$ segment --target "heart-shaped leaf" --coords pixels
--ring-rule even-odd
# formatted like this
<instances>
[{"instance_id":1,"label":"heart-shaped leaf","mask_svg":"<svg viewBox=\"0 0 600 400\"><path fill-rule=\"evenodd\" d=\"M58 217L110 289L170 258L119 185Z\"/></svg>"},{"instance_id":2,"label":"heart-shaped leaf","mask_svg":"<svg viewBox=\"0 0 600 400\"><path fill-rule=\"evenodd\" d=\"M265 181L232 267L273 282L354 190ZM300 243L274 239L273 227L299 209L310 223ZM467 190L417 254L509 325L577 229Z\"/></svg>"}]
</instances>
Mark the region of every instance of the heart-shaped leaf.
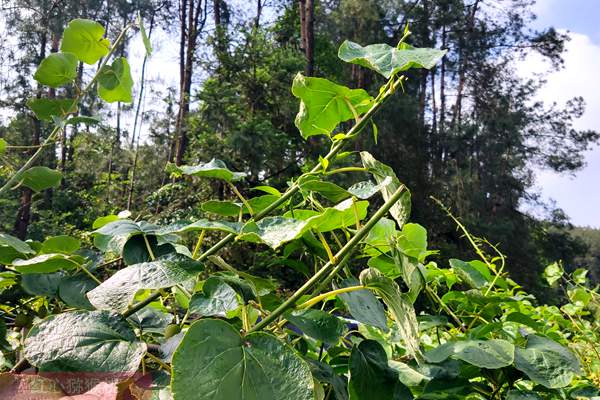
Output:
<instances>
[{"instance_id":1,"label":"heart-shaped leaf","mask_svg":"<svg viewBox=\"0 0 600 400\"><path fill-rule=\"evenodd\" d=\"M66 52L73 53L79 60L91 65L96 63L100 59L108 54L110 47L110 42L103 37L105 31L104 27L95 21L84 19L73 19L64 30L61 46L61 51Z\"/></svg>"},{"instance_id":2,"label":"heart-shaped leaf","mask_svg":"<svg viewBox=\"0 0 600 400\"><path fill-rule=\"evenodd\" d=\"M345 40L340 47L338 53L339 58L346 62L357 64L372 69L387 78L396 73L413 68L421 68L430 69L434 67L447 51L429 48L415 48L411 46L405 45L400 48L392 47L386 44L374 44L363 47L353 42Z\"/></svg>"},{"instance_id":3,"label":"heart-shaped leaf","mask_svg":"<svg viewBox=\"0 0 600 400\"><path fill-rule=\"evenodd\" d=\"M296 127L300 130L303 139L315 135L330 135L341 122L356 118L368 111L371 107L373 99L364 89L351 89L334 83L322 78L306 77L299 73L293 81L292 90L293 95L301 99L300 108L295 120Z\"/></svg>"},{"instance_id":4,"label":"heart-shaped leaf","mask_svg":"<svg viewBox=\"0 0 600 400\"><path fill-rule=\"evenodd\" d=\"M187 332L173 356L171 386L174 400L210 399L215 400L249 399L272 400L313 400L313 379L306 363L296 355L294 351L269 334L258 332L241 337L237 330L229 324L221 320L205 319L194 323Z\"/></svg>"},{"instance_id":5,"label":"heart-shaped leaf","mask_svg":"<svg viewBox=\"0 0 600 400\"><path fill-rule=\"evenodd\" d=\"M75 80L77 76L77 59L75 55L71 53L52 53L43 60L38 67L34 75L35 80L44 85L56 88L62 86Z\"/></svg>"},{"instance_id":6,"label":"heart-shaped leaf","mask_svg":"<svg viewBox=\"0 0 600 400\"><path fill-rule=\"evenodd\" d=\"M134 373L138 368L140 362L146 351L146 345L142 342L138 341L133 331L124 318L117 314L105 311L74 311L51 316L34 325L26 338L24 348L24 355L31 364L45 372L96 372L119 373Z\"/></svg>"},{"instance_id":7,"label":"heart-shaped leaf","mask_svg":"<svg viewBox=\"0 0 600 400\"><path fill-rule=\"evenodd\" d=\"M29 259L17 259L12 262L12 268L17 271L23 274L38 273L46 273L55 272L61 270L70 270L79 267L85 260L79 256L73 256L57 253L51 253L49 254L42 254Z\"/></svg>"},{"instance_id":8,"label":"heart-shaped leaf","mask_svg":"<svg viewBox=\"0 0 600 400\"><path fill-rule=\"evenodd\" d=\"M180 254L172 254L158 258L154 261L135 264L120 270L107 280L87 294L88 299L97 309L124 312L134 298L137 291L143 289L156 289L167 288L184 282L195 277L202 271L203 267L201 263Z\"/></svg>"},{"instance_id":9,"label":"heart-shaped leaf","mask_svg":"<svg viewBox=\"0 0 600 400\"><path fill-rule=\"evenodd\" d=\"M315 309L307 309L305 310L295 310L285 314L285 318L299 329L305 334L319 341L332 345L336 344L346 332L347 328L344 322L338 318L324 311Z\"/></svg>"},{"instance_id":10,"label":"heart-shaped leaf","mask_svg":"<svg viewBox=\"0 0 600 400\"><path fill-rule=\"evenodd\" d=\"M237 297L236 291L224 281L216 277L210 277L204 284L202 288L202 293L195 293L190 300L189 307L189 312L205 316L213 316L226 317L228 313L236 310L240 304Z\"/></svg>"},{"instance_id":11,"label":"heart-shaped leaf","mask_svg":"<svg viewBox=\"0 0 600 400\"><path fill-rule=\"evenodd\" d=\"M62 177L62 173L43 166L37 166L30 168L23 173L20 178L21 185L28 187L34 191L39 192L60 185Z\"/></svg>"},{"instance_id":12,"label":"heart-shaped leaf","mask_svg":"<svg viewBox=\"0 0 600 400\"><path fill-rule=\"evenodd\" d=\"M125 57L121 57L114 60L111 66L106 65L100 73L98 79L98 94L105 101L110 103L120 101L120 102L131 103L132 99L132 93L133 81L131 76L130 67Z\"/></svg>"},{"instance_id":13,"label":"heart-shaped leaf","mask_svg":"<svg viewBox=\"0 0 600 400\"><path fill-rule=\"evenodd\" d=\"M340 294L339 296L345 304L353 318L362 323L379 328L386 332L389 330L387 326L387 320L383 306L373 294L370 290L364 289ZM350 278L341 282L335 286L341 288L360 285L360 282L354 278Z\"/></svg>"},{"instance_id":14,"label":"heart-shaped leaf","mask_svg":"<svg viewBox=\"0 0 600 400\"><path fill-rule=\"evenodd\" d=\"M47 121L52 121L54 116L55 117L61 118L70 113L77 111L74 100L70 99L55 99L33 98L27 101L27 105L34 113L37 119Z\"/></svg>"},{"instance_id":15,"label":"heart-shaped leaf","mask_svg":"<svg viewBox=\"0 0 600 400\"><path fill-rule=\"evenodd\" d=\"M535 335L528 335L527 342L526 348L516 347L515 352L515 367L526 374L532 381L548 388L559 388L564 387L570 384L574 376L580 374L580 363L576 356L569 350L554 341L547 338Z\"/></svg>"},{"instance_id":16,"label":"heart-shaped leaf","mask_svg":"<svg viewBox=\"0 0 600 400\"><path fill-rule=\"evenodd\" d=\"M282 244L298 238L302 236L304 232L308 229L309 225L308 221L297 220L292 218L288 218L277 216L273 217L267 217L257 222L250 222L243 226L242 232L238 237L239 239L258 243L264 243L274 249L278 248Z\"/></svg>"}]
</instances>

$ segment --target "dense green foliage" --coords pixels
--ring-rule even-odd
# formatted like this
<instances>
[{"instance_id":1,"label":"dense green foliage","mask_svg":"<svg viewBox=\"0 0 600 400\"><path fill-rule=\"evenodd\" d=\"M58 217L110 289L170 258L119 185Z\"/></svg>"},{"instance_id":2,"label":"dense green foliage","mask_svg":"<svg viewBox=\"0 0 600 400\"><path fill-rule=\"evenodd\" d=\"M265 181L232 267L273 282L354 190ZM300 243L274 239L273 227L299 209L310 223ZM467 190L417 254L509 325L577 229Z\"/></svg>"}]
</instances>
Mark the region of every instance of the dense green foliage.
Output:
<instances>
[{"instance_id":1,"label":"dense green foliage","mask_svg":"<svg viewBox=\"0 0 600 400\"><path fill-rule=\"evenodd\" d=\"M177 221L152 223L127 212L102 216L93 221L89 246L70 235L51 236L42 241L24 240L0 233L3 370L0 393L6 399L21 391L43 387L45 397L101 395L103 399L132 398L186 399L405 399L594 398L599 396L600 359L598 355L600 296L591 286L584 268L567 273L559 261L544 270L545 281L564 290L566 302L559 307L541 304L508 276L505 257L496 246L473 235L438 201L478 258L472 260L431 261L432 256L445 260L446 255L430 249L426 228L409 220L415 203L408 187L398 179L393 169L366 151L359 152L360 164L349 162L344 147L374 128L374 116L404 89L406 69L433 68L447 53L442 50L413 48L404 42L410 34L407 28L397 46L374 45L362 47L345 41L339 52L340 59L370 68L388 79L372 97L363 89L350 89L323 78L296 75L291 92L301 100L295 123L302 137L324 136L330 148L313 167L290 180L287 189L263 185L251 188L264 194L246 198L236 186L248 173L233 171L220 159L194 165L167 165L166 170L183 185L191 181L218 182L233 191L240 201L220 200L205 202L201 208L215 218L205 219L181 212ZM112 44L102 37L102 28L91 20L71 21L60 51L42 60L34 78L47 86L70 85L77 79L60 60L96 61L105 56L89 84L75 95L67 107L56 107L57 98L35 104L37 115L51 115L53 127L45 141L53 141L71 124L90 122L83 116L72 117L83 98L94 88L104 102L132 100L132 82L126 58L114 54L124 33ZM255 275L236 268L229 254L216 255L226 247L242 247L253 256L271 259L270 268L294 269L302 283L289 292L271 274ZM16 183L38 192L60 185L61 172L31 165L42 155L40 150L7 179L0 195ZM69 386L70 379L93 377L94 387ZM36 375L19 374L30 367Z\"/></svg>"}]
</instances>

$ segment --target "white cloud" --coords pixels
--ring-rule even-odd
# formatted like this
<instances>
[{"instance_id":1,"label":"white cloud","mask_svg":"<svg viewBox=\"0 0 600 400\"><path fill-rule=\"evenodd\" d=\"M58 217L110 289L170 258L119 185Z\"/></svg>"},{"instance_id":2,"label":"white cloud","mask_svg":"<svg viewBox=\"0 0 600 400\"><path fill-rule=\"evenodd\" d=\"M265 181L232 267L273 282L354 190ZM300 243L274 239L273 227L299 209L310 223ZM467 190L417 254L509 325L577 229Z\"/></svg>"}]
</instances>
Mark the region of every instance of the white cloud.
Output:
<instances>
[{"instance_id":1,"label":"white cloud","mask_svg":"<svg viewBox=\"0 0 600 400\"><path fill-rule=\"evenodd\" d=\"M539 91L539 98L547 103L555 102L561 104L574 97L579 96L583 97L586 103L586 113L575 124L576 129L587 129L600 130L600 79L597 74L600 69L600 46L593 43L589 36L577 33L570 33L571 40L566 44L565 65L563 69L551 72L547 77L547 84ZM600 146L596 146L586 153L587 166L582 170L576 173L574 177L556 174L548 171L542 171L537 174L537 185L546 199L550 198L556 200L558 206L564 209L571 218L572 222L578 225L586 225L600 227ZM519 67L519 72L524 76L530 76L534 73L548 72L551 66L538 55L530 55ZM545 0L539 7L547 7L553 0Z\"/></svg>"}]
</instances>

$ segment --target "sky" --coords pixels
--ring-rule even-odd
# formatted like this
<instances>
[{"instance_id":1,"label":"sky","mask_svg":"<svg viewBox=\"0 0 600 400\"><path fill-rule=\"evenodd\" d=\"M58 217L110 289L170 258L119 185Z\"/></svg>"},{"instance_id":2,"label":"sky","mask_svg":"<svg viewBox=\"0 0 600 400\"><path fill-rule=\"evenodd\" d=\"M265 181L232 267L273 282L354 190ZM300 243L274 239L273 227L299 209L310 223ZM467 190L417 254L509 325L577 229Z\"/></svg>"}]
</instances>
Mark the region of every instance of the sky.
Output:
<instances>
[{"instance_id":1,"label":"sky","mask_svg":"<svg viewBox=\"0 0 600 400\"><path fill-rule=\"evenodd\" d=\"M533 27L541 29L552 26L561 31L567 32L572 39L566 44L565 63L563 70L555 71L537 55L530 56L519 65L519 72L525 76L532 73L548 72L546 86L539 92L539 98L548 103L564 104L567 100L576 96L582 96L586 102L586 112L575 124L575 128L582 129L600 130L600 25L596 22L600 14L600 0L538 0L534 10L538 17ZM579 226L589 226L600 228L600 146L596 145L586 153L586 167L572 175L555 173L548 171L538 171L536 178L536 190L540 191L544 200L548 201L552 200L569 215L572 223Z\"/></svg>"}]
</instances>

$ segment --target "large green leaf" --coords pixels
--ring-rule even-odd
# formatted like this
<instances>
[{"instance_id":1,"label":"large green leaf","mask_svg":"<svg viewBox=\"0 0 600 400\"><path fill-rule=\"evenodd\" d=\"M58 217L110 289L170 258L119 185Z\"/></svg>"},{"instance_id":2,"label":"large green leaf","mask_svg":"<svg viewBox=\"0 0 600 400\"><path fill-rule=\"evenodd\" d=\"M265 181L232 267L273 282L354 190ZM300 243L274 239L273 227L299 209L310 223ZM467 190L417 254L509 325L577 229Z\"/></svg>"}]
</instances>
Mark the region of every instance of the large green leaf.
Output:
<instances>
[{"instance_id":1,"label":"large green leaf","mask_svg":"<svg viewBox=\"0 0 600 400\"><path fill-rule=\"evenodd\" d=\"M3 154L5 151L8 144L5 139L0 138L0 154Z\"/></svg>"},{"instance_id":2,"label":"large green leaf","mask_svg":"<svg viewBox=\"0 0 600 400\"><path fill-rule=\"evenodd\" d=\"M540 395L535 392L531 391L519 390L511 389L507 394L506 400L543 400L543 399Z\"/></svg>"},{"instance_id":3,"label":"large green leaf","mask_svg":"<svg viewBox=\"0 0 600 400\"><path fill-rule=\"evenodd\" d=\"M528 335L527 342L526 348L516 347L515 352L515 367L526 374L533 382L540 384L548 388L559 388L564 387L570 384L574 376L580 374L580 363L578 359L571 351L550 339L535 335Z\"/></svg>"},{"instance_id":4,"label":"large green leaf","mask_svg":"<svg viewBox=\"0 0 600 400\"><path fill-rule=\"evenodd\" d=\"M20 180L21 185L28 187L34 191L39 192L49 188L56 187L60 184L62 177L61 172L42 166L35 166L27 170L21 175Z\"/></svg>"},{"instance_id":5,"label":"large green leaf","mask_svg":"<svg viewBox=\"0 0 600 400\"><path fill-rule=\"evenodd\" d=\"M24 354L28 361L42 372L96 372L119 373L134 373L138 368L140 362L146 351L146 344L137 340L134 332L124 318L117 314L105 311L74 311L51 316L34 325L26 338L24 348Z\"/></svg>"},{"instance_id":6,"label":"large green leaf","mask_svg":"<svg viewBox=\"0 0 600 400\"><path fill-rule=\"evenodd\" d=\"M449 261L450 265L461 279L463 281L468 285L473 288L479 289L488 285L489 279L470 263L465 262L457 259L450 259Z\"/></svg>"},{"instance_id":7,"label":"large green leaf","mask_svg":"<svg viewBox=\"0 0 600 400\"><path fill-rule=\"evenodd\" d=\"M70 236L65 235L56 236L47 238L42 244L41 253L59 253L68 254L72 253L76 251L80 248L81 244L80 240Z\"/></svg>"},{"instance_id":8,"label":"large green leaf","mask_svg":"<svg viewBox=\"0 0 600 400\"><path fill-rule=\"evenodd\" d=\"M26 292L33 295L42 296L55 296L58 294L59 286L65 276L63 272L59 271L54 273L35 273L22 275L21 280L21 285Z\"/></svg>"},{"instance_id":9,"label":"large green leaf","mask_svg":"<svg viewBox=\"0 0 600 400\"><path fill-rule=\"evenodd\" d=\"M264 243L274 249L289 241L294 240L302 236L303 234L310 226L308 221L299 220L278 216L267 217L257 222L250 222L243 226L242 232L238 237L239 239L258 243Z\"/></svg>"},{"instance_id":10,"label":"large green leaf","mask_svg":"<svg viewBox=\"0 0 600 400\"><path fill-rule=\"evenodd\" d=\"M22 254L35 254L35 251L26 243L17 238L10 235L4 233L0 233L0 247L9 247Z\"/></svg>"},{"instance_id":11,"label":"large green leaf","mask_svg":"<svg viewBox=\"0 0 600 400\"><path fill-rule=\"evenodd\" d=\"M319 212L312 210L308 210L298 209L286 212L283 217L290 217L295 219L308 221L309 227L323 233L337 229L355 225L357 214L359 220L363 220L367 214L367 209L369 205L369 201L358 201L353 203L352 199L346 199L335 206L326 208L323 212Z\"/></svg>"},{"instance_id":12,"label":"large green leaf","mask_svg":"<svg viewBox=\"0 0 600 400\"><path fill-rule=\"evenodd\" d=\"M439 363L450 357L456 358L481 368L492 369L496 369L506 367L512 364L514 360L515 347L511 343L501 339L493 339L489 340L470 340L447 342L426 353L425 357L428 362Z\"/></svg>"},{"instance_id":13,"label":"large green leaf","mask_svg":"<svg viewBox=\"0 0 600 400\"><path fill-rule=\"evenodd\" d=\"M208 162L195 165L184 165L180 166L170 163L166 166L166 171L175 176L189 175L201 177L221 179L227 181L227 182L238 181L246 177L246 173L242 172L234 172L228 169L225 163L221 160L213 158Z\"/></svg>"},{"instance_id":14,"label":"large green leaf","mask_svg":"<svg viewBox=\"0 0 600 400\"><path fill-rule=\"evenodd\" d=\"M89 301L86 294L99 285L96 282L86 275L79 274L61 280L58 286L58 295L66 304L72 307L89 310L94 310L94 308Z\"/></svg>"},{"instance_id":15,"label":"large green leaf","mask_svg":"<svg viewBox=\"0 0 600 400\"><path fill-rule=\"evenodd\" d=\"M77 76L77 58L72 53L52 53L43 60L38 67L34 75L34 79L40 83L48 86L57 88L73 81Z\"/></svg>"},{"instance_id":16,"label":"large green leaf","mask_svg":"<svg viewBox=\"0 0 600 400\"><path fill-rule=\"evenodd\" d=\"M224 221L213 221L206 219L201 219L192 223L176 223L165 227L161 227L156 233L160 235L165 234L181 234L189 232L202 230L215 231L220 231L235 234L239 233L242 225L238 222Z\"/></svg>"},{"instance_id":17,"label":"large green leaf","mask_svg":"<svg viewBox=\"0 0 600 400\"><path fill-rule=\"evenodd\" d=\"M342 122L358 117L370 109L373 99L364 89L350 89L321 78L306 77L299 73L294 79L292 89L293 95L301 99L300 108L295 120L296 127L300 130L303 138L321 134L329 136L334 129Z\"/></svg>"},{"instance_id":18,"label":"large green leaf","mask_svg":"<svg viewBox=\"0 0 600 400\"><path fill-rule=\"evenodd\" d=\"M350 400L408 400L413 398L411 393L400 381L397 372L388 366L388 360L384 349L377 341L371 340L363 340L360 344L352 349L349 362L350 377L349 384L349 396Z\"/></svg>"},{"instance_id":19,"label":"large green leaf","mask_svg":"<svg viewBox=\"0 0 600 400\"><path fill-rule=\"evenodd\" d=\"M365 243L365 247L362 253L372 256L377 256L389 252L391 248L391 242L396 235L396 224L394 221L384 217L379 220L369 232L363 241Z\"/></svg>"},{"instance_id":20,"label":"large green leaf","mask_svg":"<svg viewBox=\"0 0 600 400\"><path fill-rule=\"evenodd\" d=\"M143 289L158 289L170 287L184 282L196 276L203 268L201 263L179 254L172 254L158 258L154 261L136 264L132 265L120 270L107 280L87 294L88 300L98 309L122 312L126 310L128 306L134 298L137 291Z\"/></svg>"},{"instance_id":21,"label":"large green leaf","mask_svg":"<svg viewBox=\"0 0 600 400\"><path fill-rule=\"evenodd\" d=\"M217 400L313 400L313 381L308 365L296 355L294 351L269 334L257 332L242 337L234 327L221 320L205 319L195 323L190 327L173 356L171 389L175 400L202 400L206 399Z\"/></svg>"},{"instance_id":22,"label":"large green leaf","mask_svg":"<svg viewBox=\"0 0 600 400\"><path fill-rule=\"evenodd\" d=\"M371 291L364 289L340 294L339 296L346 306L353 318L362 323L376 327L386 332L389 330L387 326L387 320L383 306L379 300L375 297ZM341 288L360 285L360 282L354 278L348 278L335 286Z\"/></svg>"},{"instance_id":23,"label":"large green leaf","mask_svg":"<svg viewBox=\"0 0 600 400\"><path fill-rule=\"evenodd\" d=\"M346 40L340 47L338 53L339 58L347 62L357 64L371 69L381 74L387 78L398 72L404 71L413 68L424 68L429 69L433 68L442 57L446 54L447 50L440 50L429 48L415 48L411 46L405 45L400 48L392 47L386 44L374 44L363 47L353 42Z\"/></svg>"},{"instance_id":24,"label":"large green leaf","mask_svg":"<svg viewBox=\"0 0 600 400\"><path fill-rule=\"evenodd\" d=\"M110 103L120 101L120 102L131 103L132 99L132 93L133 81L131 76L130 67L126 58L121 57L114 60L111 66L105 65L99 75L98 80L98 94L105 101Z\"/></svg>"},{"instance_id":25,"label":"large green leaf","mask_svg":"<svg viewBox=\"0 0 600 400\"><path fill-rule=\"evenodd\" d=\"M77 108L73 99L56 99L32 98L27 101L27 105L34 113L38 120L53 121L53 117L63 117L69 113L75 112Z\"/></svg>"},{"instance_id":26,"label":"large green leaf","mask_svg":"<svg viewBox=\"0 0 600 400\"><path fill-rule=\"evenodd\" d=\"M127 219L117 219L102 226L93 232L94 236L94 245L104 252L113 252L121 255L124 246L129 239L134 236L143 234L148 235L156 235L161 227L143 221L137 222Z\"/></svg>"},{"instance_id":27,"label":"large green leaf","mask_svg":"<svg viewBox=\"0 0 600 400\"><path fill-rule=\"evenodd\" d=\"M318 193L332 202L337 203L351 196L349 192L334 183L325 181L317 180L309 180L301 184L301 188L305 190Z\"/></svg>"},{"instance_id":28,"label":"large green leaf","mask_svg":"<svg viewBox=\"0 0 600 400\"><path fill-rule=\"evenodd\" d=\"M228 313L236 310L240 305L235 290L223 280L216 277L210 277L204 284L202 288L202 293L195 293L190 300L189 307L189 311L200 316L212 316L227 317Z\"/></svg>"},{"instance_id":29,"label":"large green leaf","mask_svg":"<svg viewBox=\"0 0 600 400\"><path fill-rule=\"evenodd\" d=\"M100 59L108 54L110 47L110 43L108 39L103 38L104 32L104 27L95 21L84 19L73 19L64 30L60 51L73 53L79 60L91 65L96 63Z\"/></svg>"},{"instance_id":30,"label":"large green leaf","mask_svg":"<svg viewBox=\"0 0 600 400\"><path fill-rule=\"evenodd\" d=\"M347 330L345 323L338 318L324 311L315 309L307 309L305 310L297 310L291 311L285 314L285 318L299 329L305 334L319 341L333 345L337 343Z\"/></svg>"},{"instance_id":31,"label":"large green leaf","mask_svg":"<svg viewBox=\"0 0 600 400\"><path fill-rule=\"evenodd\" d=\"M360 155L364 167L367 168L381 187L380 190L385 201L389 200L393 193L400 188L401 184L394 172L392 168L376 160L370 153L363 151ZM390 209L390 213L401 228L407 222L410 215L411 207L411 194L406 188L399 201L394 204ZM384 185L390 178L391 182Z\"/></svg>"},{"instance_id":32,"label":"large green leaf","mask_svg":"<svg viewBox=\"0 0 600 400\"><path fill-rule=\"evenodd\" d=\"M63 270L70 270L79 267L84 261L82 257L78 256L71 256L58 253L52 253L48 254L42 254L29 259L17 259L12 262L12 268L17 271L23 274L38 273L48 273Z\"/></svg>"},{"instance_id":33,"label":"large green leaf","mask_svg":"<svg viewBox=\"0 0 600 400\"><path fill-rule=\"evenodd\" d=\"M362 271L360 275L360 282L366 287L374 290L383 300L386 304L394 319L400 335L404 341L407 353L413 356L419 360L421 357L421 352L419 346L419 337L418 324L415 311L411 303L405 298L397 284L389 278L383 275L378 270L369 268Z\"/></svg>"},{"instance_id":34,"label":"large green leaf","mask_svg":"<svg viewBox=\"0 0 600 400\"><path fill-rule=\"evenodd\" d=\"M362 181L352 185L347 191L354 196L360 199L366 200L371 197L377 193L392 182L392 177L385 177L379 184L375 184L371 181Z\"/></svg>"}]
</instances>

